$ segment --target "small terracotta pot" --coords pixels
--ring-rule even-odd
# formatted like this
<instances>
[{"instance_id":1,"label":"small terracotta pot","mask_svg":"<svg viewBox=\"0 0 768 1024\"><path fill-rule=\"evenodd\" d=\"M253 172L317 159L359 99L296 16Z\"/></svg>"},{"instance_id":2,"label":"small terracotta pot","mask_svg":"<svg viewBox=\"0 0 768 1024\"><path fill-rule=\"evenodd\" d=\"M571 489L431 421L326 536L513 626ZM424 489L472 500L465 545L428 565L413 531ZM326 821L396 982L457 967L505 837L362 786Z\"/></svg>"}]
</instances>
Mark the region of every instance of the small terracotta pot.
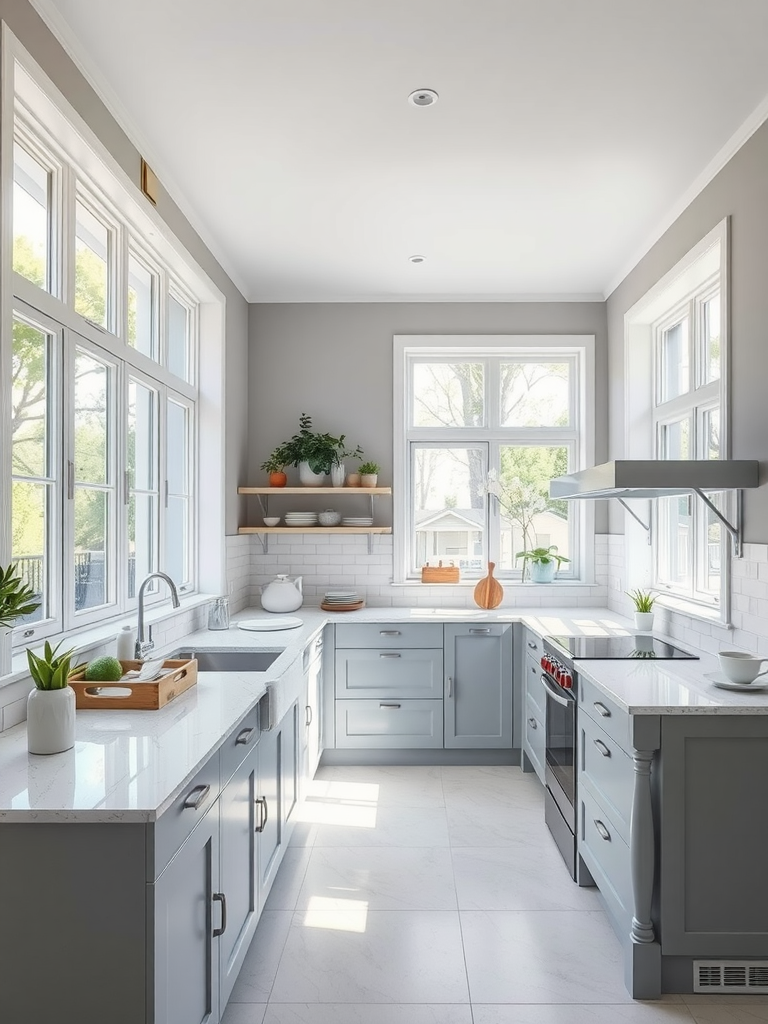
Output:
<instances>
[{"instance_id":1,"label":"small terracotta pot","mask_svg":"<svg viewBox=\"0 0 768 1024\"><path fill-rule=\"evenodd\" d=\"M360 474L356 473L347 474L345 483L347 487L361 487L361 478Z\"/></svg>"},{"instance_id":2,"label":"small terracotta pot","mask_svg":"<svg viewBox=\"0 0 768 1024\"><path fill-rule=\"evenodd\" d=\"M269 487L282 487L286 486L287 480L287 475L281 471L278 471L269 473Z\"/></svg>"},{"instance_id":3,"label":"small terracotta pot","mask_svg":"<svg viewBox=\"0 0 768 1024\"><path fill-rule=\"evenodd\" d=\"M378 478L377 474L361 474L361 486L364 488L373 488L377 486L377 482Z\"/></svg>"}]
</instances>

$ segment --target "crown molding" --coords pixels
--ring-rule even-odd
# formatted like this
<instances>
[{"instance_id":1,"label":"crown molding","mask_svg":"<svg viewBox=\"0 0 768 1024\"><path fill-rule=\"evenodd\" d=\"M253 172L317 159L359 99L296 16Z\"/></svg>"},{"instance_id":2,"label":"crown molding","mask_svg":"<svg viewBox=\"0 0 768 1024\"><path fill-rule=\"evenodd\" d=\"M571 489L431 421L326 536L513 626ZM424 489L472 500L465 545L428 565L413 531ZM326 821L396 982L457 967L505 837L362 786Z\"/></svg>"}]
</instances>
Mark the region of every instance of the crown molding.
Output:
<instances>
[{"instance_id":1,"label":"crown molding","mask_svg":"<svg viewBox=\"0 0 768 1024\"><path fill-rule=\"evenodd\" d=\"M249 300L252 304L355 303L546 303L604 303L604 295L597 293L581 293L577 294L559 293L503 294L445 294L441 293L423 294L362 294L306 297L306 295L294 295L282 293L272 295L265 293L256 295Z\"/></svg>"},{"instance_id":2,"label":"crown molding","mask_svg":"<svg viewBox=\"0 0 768 1024\"><path fill-rule=\"evenodd\" d=\"M670 209L635 253L625 264L623 268L612 277L604 290L604 300L608 299L612 293L642 260L656 243L695 199L726 165L768 118L768 97L767 95L717 153Z\"/></svg>"},{"instance_id":3,"label":"crown molding","mask_svg":"<svg viewBox=\"0 0 768 1024\"><path fill-rule=\"evenodd\" d=\"M95 65L88 53L52 0L28 0L141 156L152 168L173 201L222 269L246 301L250 301L249 296L250 289L210 231L156 151L127 111L118 96Z\"/></svg>"}]
</instances>

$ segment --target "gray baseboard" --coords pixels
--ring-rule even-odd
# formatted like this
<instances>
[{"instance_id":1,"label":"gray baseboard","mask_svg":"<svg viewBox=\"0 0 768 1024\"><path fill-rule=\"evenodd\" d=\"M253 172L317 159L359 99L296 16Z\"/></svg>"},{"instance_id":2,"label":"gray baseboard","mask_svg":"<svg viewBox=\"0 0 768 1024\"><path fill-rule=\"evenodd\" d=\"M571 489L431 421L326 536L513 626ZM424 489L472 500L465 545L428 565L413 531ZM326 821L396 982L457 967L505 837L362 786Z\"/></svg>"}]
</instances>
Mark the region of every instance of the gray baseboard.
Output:
<instances>
[{"instance_id":1,"label":"gray baseboard","mask_svg":"<svg viewBox=\"0 0 768 1024\"><path fill-rule=\"evenodd\" d=\"M521 757L520 748L510 749L449 750L441 749L361 749L357 750L341 749L325 749L320 760L320 766L357 766L460 765L470 766L509 765L520 765Z\"/></svg>"}]
</instances>

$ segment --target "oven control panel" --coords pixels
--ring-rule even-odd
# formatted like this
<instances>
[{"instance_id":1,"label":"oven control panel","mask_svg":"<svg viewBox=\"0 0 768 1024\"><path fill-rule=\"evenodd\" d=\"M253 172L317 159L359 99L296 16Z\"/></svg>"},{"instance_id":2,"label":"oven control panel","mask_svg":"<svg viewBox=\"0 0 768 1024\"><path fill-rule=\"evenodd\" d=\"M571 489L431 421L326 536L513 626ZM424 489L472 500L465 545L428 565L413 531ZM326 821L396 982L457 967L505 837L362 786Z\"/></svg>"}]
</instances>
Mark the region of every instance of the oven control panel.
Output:
<instances>
[{"instance_id":1,"label":"oven control panel","mask_svg":"<svg viewBox=\"0 0 768 1024\"><path fill-rule=\"evenodd\" d=\"M555 658L545 653L542 657L540 663L542 669L559 685L565 689L571 689L573 686L573 677L572 673L568 668Z\"/></svg>"}]
</instances>

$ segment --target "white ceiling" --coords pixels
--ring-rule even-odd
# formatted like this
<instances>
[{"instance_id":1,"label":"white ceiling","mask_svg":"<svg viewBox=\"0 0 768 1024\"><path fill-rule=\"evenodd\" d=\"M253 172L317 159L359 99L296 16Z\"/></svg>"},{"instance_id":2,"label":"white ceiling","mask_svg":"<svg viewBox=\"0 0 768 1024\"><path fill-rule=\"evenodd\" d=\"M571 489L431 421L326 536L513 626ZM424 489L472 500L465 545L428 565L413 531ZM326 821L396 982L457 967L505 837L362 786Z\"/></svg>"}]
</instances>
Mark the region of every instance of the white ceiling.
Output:
<instances>
[{"instance_id":1,"label":"white ceiling","mask_svg":"<svg viewBox=\"0 0 768 1024\"><path fill-rule=\"evenodd\" d=\"M302 301L603 296L617 283L691 193L693 184L768 96L768 2L762 0L218 0L36 0L99 87L220 260L252 301ZM441 94L437 106L421 110L406 103L409 92L430 87ZM406 259L417 252L428 259L418 267Z\"/></svg>"}]
</instances>

